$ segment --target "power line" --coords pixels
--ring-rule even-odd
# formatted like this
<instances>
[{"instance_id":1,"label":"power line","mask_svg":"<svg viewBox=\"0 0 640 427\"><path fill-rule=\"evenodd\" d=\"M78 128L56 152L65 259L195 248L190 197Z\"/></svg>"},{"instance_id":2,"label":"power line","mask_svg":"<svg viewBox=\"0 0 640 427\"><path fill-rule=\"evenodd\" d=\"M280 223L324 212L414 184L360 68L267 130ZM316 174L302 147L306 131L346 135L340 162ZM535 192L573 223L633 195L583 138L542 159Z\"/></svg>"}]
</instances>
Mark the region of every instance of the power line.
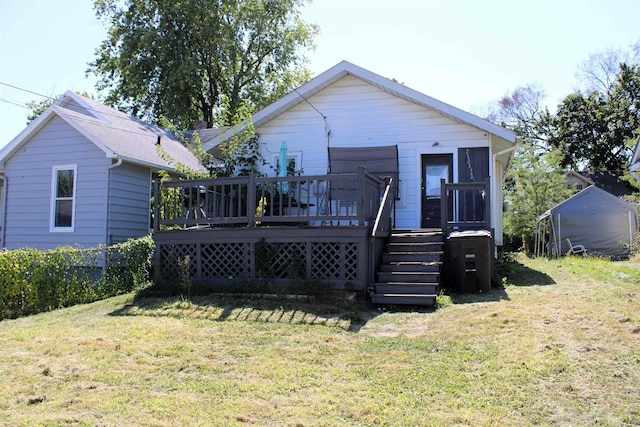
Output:
<instances>
[{"instance_id":1,"label":"power line","mask_svg":"<svg viewBox=\"0 0 640 427\"><path fill-rule=\"evenodd\" d=\"M87 120L95 126L99 126L107 128L120 130L132 135L149 136L149 134L115 127L109 123L105 123L94 117L90 117L72 117L71 119L75 121L87 121ZM83 108L87 110L92 111L102 116L110 116L116 118L122 119L121 113L130 118L135 118L136 120L140 120L124 112L105 106L106 107L115 111L116 112L98 110L88 105L84 105ZM58 99L30 90L6 83L0 81L0 85L6 86L21 91L45 98L56 102ZM173 134L173 132L156 125L142 121L146 124L155 128L150 132L155 135L157 131L165 133L167 132ZM28 105L9 100L0 97L0 101L4 102L27 109L31 109ZM83 98L81 95L77 95Z\"/></svg>"},{"instance_id":2,"label":"power line","mask_svg":"<svg viewBox=\"0 0 640 427\"><path fill-rule=\"evenodd\" d=\"M30 108L26 105L22 103L15 101L7 100L9 99L0 98L0 101L3 102L16 106L21 107L27 109L29 109Z\"/></svg>"},{"instance_id":3,"label":"power line","mask_svg":"<svg viewBox=\"0 0 640 427\"><path fill-rule=\"evenodd\" d=\"M2 82L0 82L0 85L6 86L14 89L22 91L28 93L45 98L55 101L56 99L49 96L45 95L26 89L17 86Z\"/></svg>"}]
</instances>

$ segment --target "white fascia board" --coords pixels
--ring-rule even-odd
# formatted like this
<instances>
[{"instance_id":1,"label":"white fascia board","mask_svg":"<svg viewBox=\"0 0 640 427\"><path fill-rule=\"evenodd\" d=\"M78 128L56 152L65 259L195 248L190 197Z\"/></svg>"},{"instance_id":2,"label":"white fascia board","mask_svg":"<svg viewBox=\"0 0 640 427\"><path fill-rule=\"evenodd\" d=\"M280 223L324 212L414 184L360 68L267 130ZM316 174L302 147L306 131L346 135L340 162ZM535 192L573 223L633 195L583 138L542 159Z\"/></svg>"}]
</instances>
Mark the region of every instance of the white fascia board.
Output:
<instances>
[{"instance_id":1,"label":"white fascia board","mask_svg":"<svg viewBox=\"0 0 640 427\"><path fill-rule=\"evenodd\" d=\"M468 124L497 136L515 145L517 137L515 133L507 129L460 109L443 102L403 85L383 77L360 67L347 63L347 68L349 73L370 83L390 93L415 103L437 111L455 120Z\"/></svg>"},{"instance_id":2,"label":"white fascia board","mask_svg":"<svg viewBox=\"0 0 640 427\"><path fill-rule=\"evenodd\" d=\"M105 152L106 156L110 158L116 157L114 153L92 135L66 115L57 105L52 105L42 113L8 144L0 150L0 163L4 164L19 148L38 132L55 116L59 117Z\"/></svg>"},{"instance_id":3,"label":"white fascia board","mask_svg":"<svg viewBox=\"0 0 640 427\"><path fill-rule=\"evenodd\" d=\"M55 106L53 108L59 117L90 141L96 145L100 149L105 153L107 158L115 158L118 156L114 152L107 147L98 139L70 117L65 114L59 107Z\"/></svg>"},{"instance_id":4,"label":"white fascia board","mask_svg":"<svg viewBox=\"0 0 640 427\"><path fill-rule=\"evenodd\" d=\"M516 144L517 137L515 133L484 119L440 101L353 64L347 61L343 61L317 76L273 103L259 111L252 116L252 121L255 127L258 127L307 99L328 86L347 75L351 75L375 86L386 92L422 106L435 110L457 121L465 123L497 136L513 144ZM202 146L206 151L210 151L222 141L224 137L228 137L245 128L245 125L210 140Z\"/></svg>"},{"instance_id":5,"label":"white fascia board","mask_svg":"<svg viewBox=\"0 0 640 427\"><path fill-rule=\"evenodd\" d=\"M106 118L95 110L89 105L84 101L84 99L74 92L69 90L56 101L55 105L62 106L67 100L69 98L76 102L95 118L99 120L105 122L109 122Z\"/></svg>"},{"instance_id":6,"label":"white fascia board","mask_svg":"<svg viewBox=\"0 0 640 427\"><path fill-rule=\"evenodd\" d=\"M175 168L148 161L143 160L136 158L128 156L117 155L113 158L121 159L124 161L141 166L148 167L152 169L161 170L165 170L169 172L175 172Z\"/></svg>"},{"instance_id":7,"label":"white fascia board","mask_svg":"<svg viewBox=\"0 0 640 427\"><path fill-rule=\"evenodd\" d=\"M4 163L27 141L48 123L52 119L52 115L57 113L53 106L50 106L34 120L14 138L0 150L0 162Z\"/></svg>"}]
</instances>

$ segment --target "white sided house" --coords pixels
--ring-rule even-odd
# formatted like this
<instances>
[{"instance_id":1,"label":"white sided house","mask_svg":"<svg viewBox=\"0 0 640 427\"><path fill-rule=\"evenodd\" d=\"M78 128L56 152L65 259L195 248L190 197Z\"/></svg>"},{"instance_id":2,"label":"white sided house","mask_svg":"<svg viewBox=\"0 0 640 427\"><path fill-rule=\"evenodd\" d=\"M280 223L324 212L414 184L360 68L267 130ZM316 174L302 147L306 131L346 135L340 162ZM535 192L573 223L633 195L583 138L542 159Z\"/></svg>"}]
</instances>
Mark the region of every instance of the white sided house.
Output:
<instances>
[{"instance_id":1,"label":"white sided house","mask_svg":"<svg viewBox=\"0 0 640 427\"><path fill-rule=\"evenodd\" d=\"M182 207L171 199L158 202L154 234L159 265L156 271L164 278L179 277L179 270L170 263L175 259L188 260L191 281L214 287L254 283L262 293L268 286L311 284L333 289L348 289L366 293L373 303L433 305L446 273L459 291L490 291L495 244L502 245L502 183L517 141L515 133L352 64L343 61L251 117L258 136L258 149L266 163L259 174L206 180L158 182L156 193L179 189L190 195ZM203 140L203 148L215 155L221 143L243 127Z\"/></svg>"},{"instance_id":2,"label":"white sided house","mask_svg":"<svg viewBox=\"0 0 640 427\"><path fill-rule=\"evenodd\" d=\"M48 249L60 246L94 247L103 244L112 244L148 234L151 228L150 204L152 175L159 170L173 171L174 167L159 155L156 147L160 146L173 162L199 168L198 160L169 132L72 92L67 92L0 151L0 177L2 185L2 203L0 207L1 247L11 249L28 247L40 249Z\"/></svg>"},{"instance_id":3,"label":"white sided house","mask_svg":"<svg viewBox=\"0 0 640 427\"><path fill-rule=\"evenodd\" d=\"M453 183L490 181L491 203L491 227L495 234L495 244L502 245L502 190L504 177L516 144L516 135L511 131L350 63L343 61L254 115L253 123L258 134L263 156L269 165L262 171L271 176L277 175L279 155L282 143L286 143L290 166L306 175L319 175L332 172L330 162L330 148L360 148L365 150L345 151L339 161L351 160L356 172L359 156L368 157L363 152L375 153L383 148L397 147L398 195L395 206L395 228L401 230L440 227L440 178ZM204 148L211 152L220 142L220 137L229 137L227 133L204 143Z\"/></svg>"}]
</instances>

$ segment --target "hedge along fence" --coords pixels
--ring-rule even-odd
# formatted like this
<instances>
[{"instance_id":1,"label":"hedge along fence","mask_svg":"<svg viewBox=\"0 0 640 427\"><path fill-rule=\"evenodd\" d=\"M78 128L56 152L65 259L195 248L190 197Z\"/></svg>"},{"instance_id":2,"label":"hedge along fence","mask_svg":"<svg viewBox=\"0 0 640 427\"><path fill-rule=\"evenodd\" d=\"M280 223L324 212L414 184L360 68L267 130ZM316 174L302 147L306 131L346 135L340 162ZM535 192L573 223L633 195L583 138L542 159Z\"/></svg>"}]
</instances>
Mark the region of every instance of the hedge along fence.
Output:
<instances>
[{"instance_id":1,"label":"hedge along fence","mask_svg":"<svg viewBox=\"0 0 640 427\"><path fill-rule=\"evenodd\" d=\"M0 319L14 318L97 300L128 292L148 282L154 243L150 235L109 247L101 247L90 249L82 249L63 247L52 250L23 249L8 251L0 251Z\"/></svg>"}]
</instances>

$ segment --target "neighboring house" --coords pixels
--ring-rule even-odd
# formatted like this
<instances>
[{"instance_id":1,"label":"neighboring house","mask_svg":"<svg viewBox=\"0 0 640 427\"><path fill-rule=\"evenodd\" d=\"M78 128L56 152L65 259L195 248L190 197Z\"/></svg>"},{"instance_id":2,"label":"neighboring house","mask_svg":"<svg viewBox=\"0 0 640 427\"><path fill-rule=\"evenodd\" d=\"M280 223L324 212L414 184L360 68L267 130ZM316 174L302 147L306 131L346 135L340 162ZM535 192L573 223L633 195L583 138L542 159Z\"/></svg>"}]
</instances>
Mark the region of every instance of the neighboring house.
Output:
<instances>
[{"instance_id":1,"label":"neighboring house","mask_svg":"<svg viewBox=\"0 0 640 427\"><path fill-rule=\"evenodd\" d=\"M0 168L3 194L0 215L2 230L2 247L9 249L27 247L46 249L66 245L82 247L94 247L101 244L111 244L148 234L151 228L150 206L153 174L159 170L174 171L174 164L181 164L194 168L201 168L197 159L171 133L72 92L67 92L0 151ZM171 165L157 154L160 146L172 161Z\"/></svg>"},{"instance_id":2,"label":"neighboring house","mask_svg":"<svg viewBox=\"0 0 640 427\"><path fill-rule=\"evenodd\" d=\"M449 182L482 182L490 178L491 206L491 228L495 231L495 244L502 245L502 190L504 177L516 144L516 135L511 131L348 62L343 61L257 113L253 117L253 123L258 134L263 156L269 165L263 169L264 173L273 176L277 174L280 148L283 141L287 144L289 161L306 175L316 175L330 172L329 148L347 147L375 151L382 147L397 146L397 161L399 176L399 192L395 210L395 226L398 230L440 227L440 177ZM229 137L232 133L227 132L202 143L205 149L214 152L222 137Z\"/></svg>"},{"instance_id":3,"label":"neighboring house","mask_svg":"<svg viewBox=\"0 0 640 427\"><path fill-rule=\"evenodd\" d=\"M576 171L572 170L567 172L565 176L567 186L577 192L581 191L586 188L594 184L595 183L582 174Z\"/></svg>"},{"instance_id":4,"label":"neighboring house","mask_svg":"<svg viewBox=\"0 0 640 427\"><path fill-rule=\"evenodd\" d=\"M566 179L567 185L574 189L578 192L592 185L604 190L617 197L622 197L630 194L634 191L614 173L609 171L588 171L578 172L571 170L566 175Z\"/></svg>"}]
</instances>

